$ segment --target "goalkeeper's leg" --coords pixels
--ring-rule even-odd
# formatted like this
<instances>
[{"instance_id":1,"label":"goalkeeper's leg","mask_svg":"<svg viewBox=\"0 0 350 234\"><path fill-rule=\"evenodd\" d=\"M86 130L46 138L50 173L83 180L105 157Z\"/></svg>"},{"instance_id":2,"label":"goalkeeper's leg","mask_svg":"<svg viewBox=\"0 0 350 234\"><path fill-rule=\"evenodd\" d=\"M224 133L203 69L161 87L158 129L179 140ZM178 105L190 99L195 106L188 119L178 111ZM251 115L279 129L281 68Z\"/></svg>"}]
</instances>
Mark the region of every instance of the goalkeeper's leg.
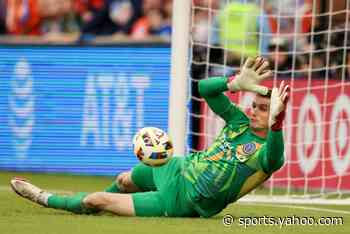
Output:
<instances>
[{"instance_id":1,"label":"goalkeeper's leg","mask_svg":"<svg viewBox=\"0 0 350 234\"><path fill-rule=\"evenodd\" d=\"M89 214L96 213L100 210L87 208L83 203L83 199L89 194L87 193L78 193L74 195L57 195L49 193L43 190L23 179L13 178L10 183L13 190L15 192L19 195L33 202L43 206L56 209L60 209L68 211L79 214Z\"/></svg>"},{"instance_id":2,"label":"goalkeeper's leg","mask_svg":"<svg viewBox=\"0 0 350 234\"><path fill-rule=\"evenodd\" d=\"M156 186L153 179L153 168L145 165L140 163L130 171L119 174L113 182L104 192L119 193L131 193L138 192L153 191L157 190Z\"/></svg>"},{"instance_id":3,"label":"goalkeeper's leg","mask_svg":"<svg viewBox=\"0 0 350 234\"><path fill-rule=\"evenodd\" d=\"M159 192L151 192L128 194L101 192L97 192L89 194L85 193L81 193L71 196L64 196L51 194L42 190L41 189L22 179L11 179L11 187L17 194L31 201L46 207L64 210L79 214L92 214L101 211L108 211L121 216L163 216L163 211L164 209L160 200Z\"/></svg>"},{"instance_id":4,"label":"goalkeeper's leg","mask_svg":"<svg viewBox=\"0 0 350 234\"><path fill-rule=\"evenodd\" d=\"M15 178L11 180L11 186L16 193L25 198L46 207L64 210L79 214L91 214L99 212L99 209L91 208L87 208L83 203L84 198L89 194L87 193L79 193L70 196L64 195L59 195L48 193L24 180ZM143 164L138 164L131 172L121 173L112 184L112 185L104 191L108 193L131 193L143 191L155 191L156 187L153 180L153 169ZM103 196L101 200L105 200Z\"/></svg>"}]
</instances>

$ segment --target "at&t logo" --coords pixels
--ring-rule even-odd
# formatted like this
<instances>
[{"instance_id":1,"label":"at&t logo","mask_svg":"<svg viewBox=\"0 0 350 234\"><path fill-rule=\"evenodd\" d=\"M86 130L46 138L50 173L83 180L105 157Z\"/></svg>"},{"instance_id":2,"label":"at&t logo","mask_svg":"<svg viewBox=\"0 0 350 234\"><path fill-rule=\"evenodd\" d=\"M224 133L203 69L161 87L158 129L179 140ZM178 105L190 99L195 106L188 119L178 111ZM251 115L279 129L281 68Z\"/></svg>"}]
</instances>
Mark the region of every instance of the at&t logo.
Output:
<instances>
[{"instance_id":1,"label":"at&t logo","mask_svg":"<svg viewBox=\"0 0 350 234\"><path fill-rule=\"evenodd\" d=\"M32 142L32 131L34 124L35 120L34 113L34 106L35 102L33 92L33 80L31 75L31 71L29 63L25 59L21 59L15 66L13 76L11 82L11 91L9 95L9 109L10 107L9 123L12 133L13 145L16 157L23 158L27 157L27 152Z\"/></svg>"}]
</instances>

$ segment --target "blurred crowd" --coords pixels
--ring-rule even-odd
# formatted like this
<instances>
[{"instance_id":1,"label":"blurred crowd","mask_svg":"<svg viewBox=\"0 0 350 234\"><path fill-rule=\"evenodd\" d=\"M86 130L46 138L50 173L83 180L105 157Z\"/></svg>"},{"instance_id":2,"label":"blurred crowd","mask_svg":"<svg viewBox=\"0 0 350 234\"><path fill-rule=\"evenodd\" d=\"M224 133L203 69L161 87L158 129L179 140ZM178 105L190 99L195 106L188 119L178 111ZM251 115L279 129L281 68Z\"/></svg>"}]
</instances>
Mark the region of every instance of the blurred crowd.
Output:
<instances>
[{"instance_id":1,"label":"blurred crowd","mask_svg":"<svg viewBox=\"0 0 350 234\"><path fill-rule=\"evenodd\" d=\"M12 35L32 35L47 36L78 33L81 37L80 39L89 39L95 36L116 35L126 35L136 39L141 39L153 36L157 36L169 38L171 33L171 16L172 0L0 0L0 33Z\"/></svg>"},{"instance_id":2,"label":"blurred crowd","mask_svg":"<svg viewBox=\"0 0 350 234\"><path fill-rule=\"evenodd\" d=\"M333 1L323 0L187 0L192 2L191 33L191 47L193 51L192 77L196 79L216 75L228 75L236 70L242 63L247 56L254 56L261 54L268 58L277 77L326 77L347 80L350 76L350 36L347 36L348 28L349 7L346 0ZM15 35L34 35L46 38L57 38L61 35L74 34L77 42L85 42L94 39L98 36L124 36L137 40L158 37L169 40L171 35L172 0L0 0L0 34Z\"/></svg>"},{"instance_id":3,"label":"blurred crowd","mask_svg":"<svg viewBox=\"0 0 350 234\"><path fill-rule=\"evenodd\" d=\"M349 17L349 5L346 0L332 1L322 0L206 0L193 0L194 15L192 25L192 46L193 50L192 77L197 80L207 76L224 75L229 75L239 68L247 56L254 56L261 54L268 58L277 78L290 77L294 78L305 77L337 79L350 79L350 35L348 36L349 27L347 22ZM209 60L205 65L204 60Z\"/></svg>"}]
</instances>

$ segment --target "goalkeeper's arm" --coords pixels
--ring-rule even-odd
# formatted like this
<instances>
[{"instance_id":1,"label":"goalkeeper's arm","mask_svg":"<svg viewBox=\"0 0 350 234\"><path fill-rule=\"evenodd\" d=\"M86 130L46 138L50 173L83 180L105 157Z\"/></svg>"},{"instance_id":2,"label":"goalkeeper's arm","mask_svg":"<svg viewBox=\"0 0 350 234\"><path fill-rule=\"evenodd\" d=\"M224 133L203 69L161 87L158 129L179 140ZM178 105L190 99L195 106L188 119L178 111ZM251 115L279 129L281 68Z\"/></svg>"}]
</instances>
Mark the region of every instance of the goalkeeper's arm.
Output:
<instances>
[{"instance_id":1,"label":"goalkeeper's arm","mask_svg":"<svg viewBox=\"0 0 350 234\"><path fill-rule=\"evenodd\" d=\"M269 130L267 138L267 141L260 152L259 159L260 159L260 163L264 172L268 174L271 174L282 167L284 163L284 146L283 135L282 130L277 131L273 131Z\"/></svg>"},{"instance_id":2,"label":"goalkeeper's arm","mask_svg":"<svg viewBox=\"0 0 350 234\"><path fill-rule=\"evenodd\" d=\"M275 171L282 167L284 163L284 144L282 130L282 126L285 115L286 107L289 97L289 86L284 84L284 82L282 82L279 89L275 88L272 91L270 107L269 130L266 143L260 154L260 159L261 165L263 169L267 174L271 174Z\"/></svg>"},{"instance_id":3,"label":"goalkeeper's arm","mask_svg":"<svg viewBox=\"0 0 350 234\"><path fill-rule=\"evenodd\" d=\"M228 78L224 77L216 77L208 79L202 80L199 83L199 92L201 96L205 99L212 111L221 117L227 122L241 116L245 116L240 110L231 103L227 96L224 95L223 92L228 91L234 92L241 91L249 91L259 93L263 95L267 93L268 89L266 87L258 85L260 81L270 76L272 72L266 68L268 68L268 62L261 57L255 58L257 59L248 58L244 65L242 67L240 73L234 76Z\"/></svg>"},{"instance_id":4,"label":"goalkeeper's arm","mask_svg":"<svg viewBox=\"0 0 350 234\"><path fill-rule=\"evenodd\" d=\"M214 77L212 78L199 81L199 91L200 95L204 98L211 109L215 113L225 120L227 122L232 120L238 110L238 108L233 105L227 96L222 93L228 90L227 84L228 78L224 77Z\"/></svg>"}]
</instances>

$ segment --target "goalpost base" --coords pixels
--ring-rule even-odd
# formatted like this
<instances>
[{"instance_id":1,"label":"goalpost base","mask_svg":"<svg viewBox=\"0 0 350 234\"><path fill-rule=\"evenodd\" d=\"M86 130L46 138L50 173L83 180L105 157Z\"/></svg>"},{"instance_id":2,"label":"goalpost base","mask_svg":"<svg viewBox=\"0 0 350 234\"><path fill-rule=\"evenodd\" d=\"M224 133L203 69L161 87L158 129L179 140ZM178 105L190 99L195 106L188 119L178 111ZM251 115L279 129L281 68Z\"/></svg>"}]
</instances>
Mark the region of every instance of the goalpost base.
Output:
<instances>
[{"instance_id":1,"label":"goalpost base","mask_svg":"<svg viewBox=\"0 0 350 234\"><path fill-rule=\"evenodd\" d=\"M283 195L279 196L263 195L247 195L240 199L239 199L238 203L262 203L289 204L296 204L313 205L317 204L318 205L350 205L350 198L338 199L313 198L309 196L293 196Z\"/></svg>"}]
</instances>

